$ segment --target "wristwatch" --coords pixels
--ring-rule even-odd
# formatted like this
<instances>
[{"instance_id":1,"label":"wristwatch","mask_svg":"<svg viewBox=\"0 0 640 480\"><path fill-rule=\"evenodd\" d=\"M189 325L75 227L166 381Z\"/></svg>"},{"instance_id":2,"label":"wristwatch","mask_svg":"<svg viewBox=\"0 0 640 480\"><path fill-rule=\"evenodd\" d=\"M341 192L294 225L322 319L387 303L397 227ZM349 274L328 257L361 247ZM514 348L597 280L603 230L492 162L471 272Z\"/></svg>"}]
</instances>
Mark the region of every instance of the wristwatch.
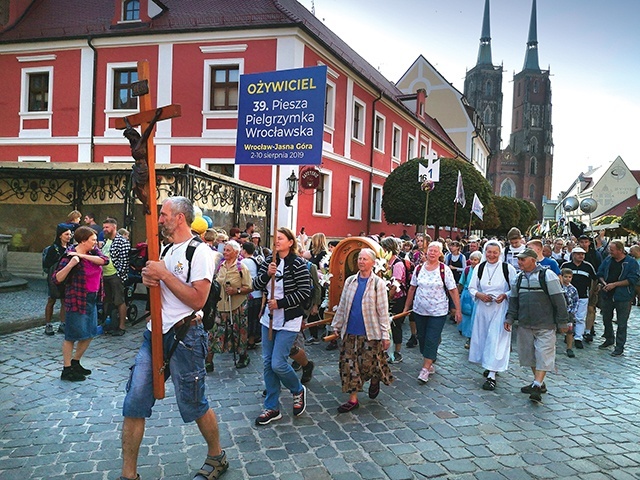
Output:
<instances>
[{"instance_id":1,"label":"wristwatch","mask_svg":"<svg viewBox=\"0 0 640 480\"><path fill-rule=\"evenodd\" d=\"M237 291L238 294L242 293L241 292L241 288L238 288Z\"/></svg>"}]
</instances>

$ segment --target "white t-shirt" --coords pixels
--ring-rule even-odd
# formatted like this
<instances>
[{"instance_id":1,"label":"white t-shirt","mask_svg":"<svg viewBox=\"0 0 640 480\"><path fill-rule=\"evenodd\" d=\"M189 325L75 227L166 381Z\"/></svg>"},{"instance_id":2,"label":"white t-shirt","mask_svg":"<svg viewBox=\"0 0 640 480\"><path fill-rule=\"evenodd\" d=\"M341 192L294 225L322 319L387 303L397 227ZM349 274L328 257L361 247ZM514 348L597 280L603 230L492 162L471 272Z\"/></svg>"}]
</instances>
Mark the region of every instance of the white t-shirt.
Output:
<instances>
[{"instance_id":1,"label":"white t-shirt","mask_svg":"<svg viewBox=\"0 0 640 480\"><path fill-rule=\"evenodd\" d=\"M448 314L449 310L449 303L448 298L445 292L439 266L429 272L424 263L418 272L417 268L411 279L411 286L416 286L413 304L413 310L416 314L424 316L442 316ZM444 282L448 291L457 288L453 274L450 268L444 265Z\"/></svg>"},{"instance_id":2,"label":"white t-shirt","mask_svg":"<svg viewBox=\"0 0 640 480\"><path fill-rule=\"evenodd\" d=\"M284 322L284 309L277 309L273 311L273 330L282 330L295 332L299 332L301 328L302 316ZM284 298L283 277L284 266L285 262L284 261L280 261L277 268L274 294L273 298L278 299ZM261 317L260 322L264 326L269 327L269 315L270 311L268 307L264 309L263 317ZM271 290L271 279L267 285L268 298L271 298L270 292Z\"/></svg>"},{"instance_id":3,"label":"white t-shirt","mask_svg":"<svg viewBox=\"0 0 640 480\"><path fill-rule=\"evenodd\" d=\"M160 285L161 291L163 333L167 333L175 323L192 313L193 309L186 305L173 294L165 284L161 281ZM214 276L214 264L215 260L213 252L206 243L200 243L195 250L191 263L190 282L207 279L211 282ZM189 266L186 257L186 250L190 239L184 242L176 244L169 248L163 260L167 269L184 283L186 283L188 270ZM147 327L151 331L151 322L148 322Z\"/></svg>"},{"instance_id":4,"label":"white t-shirt","mask_svg":"<svg viewBox=\"0 0 640 480\"><path fill-rule=\"evenodd\" d=\"M258 272L258 264L261 262L253 256L252 257L248 257L241 260L241 263L246 266L250 274L252 280L257 276ZM262 296L262 292L258 290L255 290L249 293L249 298L259 298Z\"/></svg>"}]
</instances>

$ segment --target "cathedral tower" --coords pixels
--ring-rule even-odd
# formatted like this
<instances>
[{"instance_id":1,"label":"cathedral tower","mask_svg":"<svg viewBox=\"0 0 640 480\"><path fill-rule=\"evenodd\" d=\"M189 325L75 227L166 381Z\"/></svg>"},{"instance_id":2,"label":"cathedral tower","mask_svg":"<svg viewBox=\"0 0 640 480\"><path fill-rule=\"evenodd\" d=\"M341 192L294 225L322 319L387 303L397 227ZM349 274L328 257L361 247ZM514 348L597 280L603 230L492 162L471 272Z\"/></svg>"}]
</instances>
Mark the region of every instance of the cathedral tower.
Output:
<instances>
[{"instance_id":1,"label":"cathedral tower","mask_svg":"<svg viewBox=\"0 0 640 480\"><path fill-rule=\"evenodd\" d=\"M500 150L501 132L502 104L503 99L502 90L502 66L494 66L492 62L490 27L490 0L485 0L484 14L477 62L476 66L467 72L464 85L464 94L470 104L476 111L482 120L488 136L487 141L493 156Z\"/></svg>"},{"instance_id":2,"label":"cathedral tower","mask_svg":"<svg viewBox=\"0 0 640 480\"><path fill-rule=\"evenodd\" d=\"M514 88L511 133L509 145L518 164L519 176L512 179L517 187L514 196L532 201L541 213L543 197L549 198L551 194L551 186L553 159L553 146L551 112L552 108L551 95L550 70L540 70L538 55L536 0L533 0L526 53L523 70L514 76ZM502 188L496 193L503 194Z\"/></svg>"}]
</instances>

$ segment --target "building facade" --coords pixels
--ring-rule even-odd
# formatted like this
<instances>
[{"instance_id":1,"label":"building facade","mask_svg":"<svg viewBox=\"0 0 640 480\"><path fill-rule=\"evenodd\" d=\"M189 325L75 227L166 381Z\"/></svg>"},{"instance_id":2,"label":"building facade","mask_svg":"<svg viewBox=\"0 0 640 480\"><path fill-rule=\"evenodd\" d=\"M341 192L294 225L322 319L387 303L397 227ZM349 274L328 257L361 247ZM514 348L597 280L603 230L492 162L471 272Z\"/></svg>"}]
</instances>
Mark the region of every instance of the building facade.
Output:
<instances>
[{"instance_id":1,"label":"building facade","mask_svg":"<svg viewBox=\"0 0 640 480\"><path fill-rule=\"evenodd\" d=\"M404 226L386 224L381 206L383 184L391 170L417 156L466 158L436 120L427 115L420 100L409 106L401 99L403 93L295 0L182 2L177 0L118 0L91 2L80 0L9 0L0 27L0 65L4 81L0 99L5 114L0 122L0 161L76 163L86 164L88 176L94 163L132 162L129 145L115 125L115 119L138 112L138 102L129 88L137 79L137 61L147 59L150 71L149 86L153 105L181 104L182 116L158 122L153 138L158 164L186 164L276 190L276 167L234 165L237 120L238 80L241 74L326 65L328 69L320 186L315 190L298 190L289 209L284 202L290 168L282 168L278 197L273 199L280 207L275 226L306 227L307 232L322 231L330 237L380 232L400 234ZM299 179L302 165L291 168Z\"/></svg>"}]
</instances>

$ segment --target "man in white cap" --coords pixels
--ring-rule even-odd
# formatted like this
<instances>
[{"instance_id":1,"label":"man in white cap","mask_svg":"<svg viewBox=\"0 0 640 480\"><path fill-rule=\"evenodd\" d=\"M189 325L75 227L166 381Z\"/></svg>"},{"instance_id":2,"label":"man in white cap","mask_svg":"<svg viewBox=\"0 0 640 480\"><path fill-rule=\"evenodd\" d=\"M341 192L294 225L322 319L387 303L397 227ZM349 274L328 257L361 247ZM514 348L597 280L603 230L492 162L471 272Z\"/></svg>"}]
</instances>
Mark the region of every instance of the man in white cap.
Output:
<instances>
[{"instance_id":1,"label":"man in white cap","mask_svg":"<svg viewBox=\"0 0 640 480\"><path fill-rule=\"evenodd\" d=\"M588 342L592 342L593 338L590 331L585 332L586 319L588 308L590 291L596 286L598 280L595 269L590 263L585 260L586 251L581 247L575 247L572 251L572 260L562 264L561 269L567 268L573 271L573 277L570 283L577 289L579 298L578 303L578 307L575 316L576 323L574 333L575 346L578 350L583 348L583 341Z\"/></svg>"},{"instance_id":2,"label":"man in white cap","mask_svg":"<svg viewBox=\"0 0 640 480\"><path fill-rule=\"evenodd\" d=\"M254 245L255 247L255 252L253 256L257 259L260 264L266 257L266 256L263 251L263 247L260 246L261 238L260 234L257 232L253 232L251 236L251 241Z\"/></svg>"}]
</instances>

